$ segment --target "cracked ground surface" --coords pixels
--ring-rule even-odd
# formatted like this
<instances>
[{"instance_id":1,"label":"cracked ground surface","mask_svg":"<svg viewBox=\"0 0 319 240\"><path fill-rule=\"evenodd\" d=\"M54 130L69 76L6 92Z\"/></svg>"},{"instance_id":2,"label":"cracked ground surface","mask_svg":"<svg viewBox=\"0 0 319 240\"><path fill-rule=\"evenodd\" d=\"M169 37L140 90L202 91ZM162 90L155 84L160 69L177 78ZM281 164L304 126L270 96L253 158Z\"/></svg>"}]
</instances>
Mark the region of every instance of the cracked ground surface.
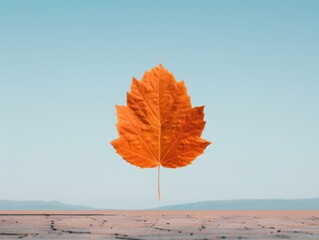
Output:
<instances>
[{"instance_id":1,"label":"cracked ground surface","mask_svg":"<svg viewBox=\"0 0 319 240\"><path fill-rule=\"evenodd\" d=\"M319 211L161 211L156 211L0 211L0 239L128 239L132 240L143 239L319 239Z\"/></svg>"}]
</instances>

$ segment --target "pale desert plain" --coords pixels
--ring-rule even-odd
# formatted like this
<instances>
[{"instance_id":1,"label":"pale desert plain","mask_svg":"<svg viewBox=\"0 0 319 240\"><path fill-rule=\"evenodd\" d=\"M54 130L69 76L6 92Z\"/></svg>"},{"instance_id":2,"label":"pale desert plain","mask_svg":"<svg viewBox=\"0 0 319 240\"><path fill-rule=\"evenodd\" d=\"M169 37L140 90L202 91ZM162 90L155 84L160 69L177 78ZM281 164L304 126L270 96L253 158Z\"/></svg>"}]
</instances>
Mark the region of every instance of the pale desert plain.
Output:
<instances>
[{"instance_id":1,"label":"pale desert plain","mask_svg":"<svg viewBox=\"0 0 319 240\"><path fill-rule=\"evenodd\" d=\"M199 211L144 210L140 211L134 210L127 211L121 210L95 210L93 211L0 211L0 239L128 239L132 240L151 239L319 239L319 211L245 211L241 210L235 211L209 211L205 210Z\"/></svg>"}]
</instances>

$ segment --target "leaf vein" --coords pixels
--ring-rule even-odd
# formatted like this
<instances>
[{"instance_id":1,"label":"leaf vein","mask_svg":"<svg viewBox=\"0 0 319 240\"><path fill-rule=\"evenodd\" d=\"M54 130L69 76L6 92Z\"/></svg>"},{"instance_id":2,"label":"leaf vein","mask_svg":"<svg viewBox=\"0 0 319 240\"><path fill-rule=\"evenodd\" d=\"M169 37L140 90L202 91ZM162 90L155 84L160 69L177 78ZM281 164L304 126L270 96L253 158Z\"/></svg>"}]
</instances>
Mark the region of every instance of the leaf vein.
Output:
<instances>
[{"instance_id":1,"label":"leaf vein","mask_svg":"<svg viewBox=\"0 0 319 240\"><path fill-rule=\"evenodd\" d=\"M161 161L165 159L166 155L169 153L172 148L176 143L179 139L182 134L185 133L185 128L186 127L182 128L182 130L175 139L171 146L169 148L166 152L161 160ZM194 127L187 130L188 131L195 129L197 126Z\"/></svg>"},{"instance_id":2,"label":"leaf vein","mask_svg":"<svg viewBox=\"0 0 319 240\"><path fill-rule=\"evenodd\" d=\"M144 140L139 133L134 125L124 111L125 118L126 117L135 130L137 134L142 141L149 151L154 157L154 160L157 161L157 160L154 154Z\"/></svg>"},{"instance_id":3,"label":"leaf vein","mask_svg":"<svg viewBox=\"0 0 319 240\"><path fill-rule=\"evenodd\" d=\"M132 100L133 100L135 104L143 114L148 121L151 125L155 126L157 125L154 125L144 112L142 110L139 106L134 99L133 97Z\"/></svg>"},{"instance_id":4,"label":"leaf vein","mask_svg":"<svg viewBox=\"0 0 319 240\"><path fill-rule=\"evenodd\" d=\"M153 115L154 115L155 118L159 120L159 119L154 113L149 104L144 97L144 96L141 92L141 90L140 90L138 85L136 84L138 90L141 96L148 107Z\"/></svg>"}]
</instances>

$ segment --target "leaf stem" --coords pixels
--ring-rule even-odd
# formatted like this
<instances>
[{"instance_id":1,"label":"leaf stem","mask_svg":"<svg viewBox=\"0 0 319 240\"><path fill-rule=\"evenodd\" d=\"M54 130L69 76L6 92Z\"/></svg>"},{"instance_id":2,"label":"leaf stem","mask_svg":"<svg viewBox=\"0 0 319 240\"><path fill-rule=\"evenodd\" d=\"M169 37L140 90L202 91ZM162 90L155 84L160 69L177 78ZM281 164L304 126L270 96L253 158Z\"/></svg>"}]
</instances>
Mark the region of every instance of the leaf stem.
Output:
<instances>
[{"instance_id":1,"label":"leaf stem","mask_svg":"<svg viewBox=\"0 0 319 240\"><path fill-rule=\"evenodd\" d=\"M158 165L158 200L161 201L160 188L160 165Z\"/></svg>"}]
</instances>

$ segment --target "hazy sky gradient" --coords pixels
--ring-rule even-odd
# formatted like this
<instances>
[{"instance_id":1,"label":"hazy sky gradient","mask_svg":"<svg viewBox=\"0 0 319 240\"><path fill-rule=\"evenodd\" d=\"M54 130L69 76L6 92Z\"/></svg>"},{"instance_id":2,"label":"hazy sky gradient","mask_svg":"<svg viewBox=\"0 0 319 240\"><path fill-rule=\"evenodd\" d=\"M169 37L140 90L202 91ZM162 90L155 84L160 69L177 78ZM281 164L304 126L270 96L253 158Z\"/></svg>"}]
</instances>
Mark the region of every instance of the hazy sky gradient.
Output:
<instances>
[{"instance_id":1,"label":"hazy sky gradient","mask_svg":"<svg viewBox=\"0 0 319 240\"><path fill-rule=\"evenodd\" d=\"M0 199L25 200L55 200L104 208L121 208L128 209L145 208L196 201L247 198L304 198L319 197L319 66L319 1L270 0L266 1L73 1L30 1L2 0L0 4ZM115 152L109 142L117 137L114 104L124 105L133 75L140 80L143 73L160 63L173 73L178 81L185 80L193 106L205 105L205 118L207 122L203 137L213 143L193 164L185 168L161 170L163 202L157 202L157 169L140 169L125 162Z\"/></svg>"}]
</instances>

